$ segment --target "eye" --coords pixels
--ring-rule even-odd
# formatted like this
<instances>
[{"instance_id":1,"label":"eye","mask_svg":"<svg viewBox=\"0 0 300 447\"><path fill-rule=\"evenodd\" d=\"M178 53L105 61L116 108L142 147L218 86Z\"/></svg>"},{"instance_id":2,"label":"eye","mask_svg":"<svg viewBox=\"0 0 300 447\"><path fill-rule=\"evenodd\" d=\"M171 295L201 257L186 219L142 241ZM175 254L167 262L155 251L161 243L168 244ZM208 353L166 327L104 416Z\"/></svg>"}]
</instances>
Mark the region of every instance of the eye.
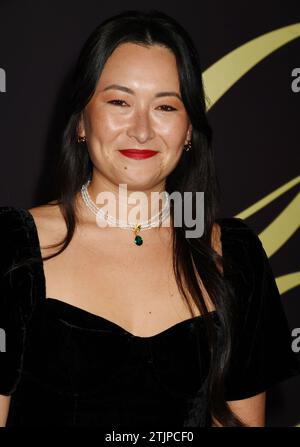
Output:
<instances>
[{"instance_id":1,"label":"eye","mask_svg":"<svg viewBox=\"0 0 300 447\"><path fill-rule=\"evenodd\" d=\"M176 111L177 109L171 106L167 105L163 105L158 107L163 107L171 109L172 110L164 110L168 112L171 111Z\"/></svg>"},{"instance_id":2,"label":"eye","mask_svg":"<svg viewBox=\"0 0 300 447\"><path fill-rule=\"evenodd\" d=\"M115 99L107 102L110 103L114 105L121 105L119 104L114 104L117 103L125 103L125 101L120 99Z\"/></svg>"},{"instance_id":3,"label":"eye","mask_svg":"<svg viewBox=\"0 0 300 447\"><path fill-rule=\"evenodd\" d=\"M112 104L113 105L117 105L115 106L122 105L119 103L125 103L125 104L127 103L123 100L119 99L115 99L107 102ZM171 106L167 105L162 105L158 107L165 108L169 108L169 110L163 110L168 112L171 111L176 111L177 109Z\"/></svg>"}]
</instances>

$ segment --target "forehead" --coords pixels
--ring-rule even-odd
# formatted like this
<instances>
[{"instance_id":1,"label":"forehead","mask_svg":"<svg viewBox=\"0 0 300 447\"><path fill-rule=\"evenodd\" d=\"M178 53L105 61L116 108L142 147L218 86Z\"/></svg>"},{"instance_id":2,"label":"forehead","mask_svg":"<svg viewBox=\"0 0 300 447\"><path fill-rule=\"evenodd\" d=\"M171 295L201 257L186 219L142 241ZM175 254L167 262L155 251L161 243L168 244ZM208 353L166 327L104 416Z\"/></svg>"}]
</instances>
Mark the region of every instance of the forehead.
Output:
<instances>
[{"instance_id":1,"label":"forehead","mask_svg":"<svg viewBox=\"0 0 300 447\"><path fill-rule=\"evenodd\" d=\"M159 45L147 46L140 45L133 43L125 43L118 46L107 60L102 71L99 81L100 86L112 81L122 83L131 81L132 86L135 81L139 83L145 83L159 85L164 84L167 86L178 86L178 74L175 55L167 48Z\"/></svg>"}]
</instances>

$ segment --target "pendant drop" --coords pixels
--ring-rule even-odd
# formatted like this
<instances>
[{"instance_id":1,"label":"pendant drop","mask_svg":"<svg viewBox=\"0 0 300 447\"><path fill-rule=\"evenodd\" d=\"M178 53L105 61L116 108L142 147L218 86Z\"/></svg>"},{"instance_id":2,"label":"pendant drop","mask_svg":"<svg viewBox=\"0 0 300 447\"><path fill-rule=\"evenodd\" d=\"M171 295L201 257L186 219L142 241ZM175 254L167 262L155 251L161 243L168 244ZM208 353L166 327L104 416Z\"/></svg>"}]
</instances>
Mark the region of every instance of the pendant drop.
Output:
<instances>
[{"instance_id":1,"label":"pendant drop","mask_svg":"<svg viewBox=\"0 0 300 447\"><path fill-rule=\"evenodd\" d=\"M135 238L134 243L135 241L135 244L139 246L143 244L143 240L142 237L137 235Z\"/></svg>"},{"instance_id":2,"label":"pendant drop","mask_svg":"<svg viewBox=\"0 0 300 447\"><path fill-rule=\"evenodd\" d=\"M134 240L135 244L139 246L143 244L143 238L140 236L136 234L141 230L141 226L140 224L136 224L133 230L135 234L136 235Z\"/></svg>"}]
</instances>

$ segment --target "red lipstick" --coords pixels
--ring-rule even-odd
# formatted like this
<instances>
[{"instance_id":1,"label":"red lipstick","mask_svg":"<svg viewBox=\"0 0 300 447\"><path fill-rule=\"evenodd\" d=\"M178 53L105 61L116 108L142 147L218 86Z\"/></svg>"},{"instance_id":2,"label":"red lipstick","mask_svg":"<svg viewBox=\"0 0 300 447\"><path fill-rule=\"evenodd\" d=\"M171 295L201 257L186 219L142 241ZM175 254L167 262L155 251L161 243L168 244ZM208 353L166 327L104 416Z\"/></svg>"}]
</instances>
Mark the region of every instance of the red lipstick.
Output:
<instances>
[{"instance_id":1,"label":"red lipstick","mask_svg":"<svg viewBox=\"0 0 300 447\"><path fill-rule=\"evenodd\" d=\"M143 159L151 157L157 154L158 152L153 150L131 149L125 149L123 150L119 150L123 155L130 158L139 159Z\"/></svg>"}]
</instances>

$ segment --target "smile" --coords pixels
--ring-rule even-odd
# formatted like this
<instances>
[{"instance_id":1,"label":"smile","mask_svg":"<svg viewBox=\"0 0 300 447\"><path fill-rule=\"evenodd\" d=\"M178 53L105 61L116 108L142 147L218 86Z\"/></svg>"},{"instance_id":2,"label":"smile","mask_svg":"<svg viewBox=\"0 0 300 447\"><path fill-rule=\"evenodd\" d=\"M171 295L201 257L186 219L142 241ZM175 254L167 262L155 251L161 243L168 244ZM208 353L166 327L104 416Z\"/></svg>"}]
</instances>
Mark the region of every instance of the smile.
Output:
<instances>
[{"instance_id":1,"label":"smile","mask_svg":"<svg viewBox=\"0 0 300 447\"><path fill-rule=\"evenodd\" d=\"M127 149L126 149L118 151L120 152L125 156L130 158L139 159L143 159L151 157L157 154L159 152L152 150L147 150Z\"/></svg>"}]
</instances>

